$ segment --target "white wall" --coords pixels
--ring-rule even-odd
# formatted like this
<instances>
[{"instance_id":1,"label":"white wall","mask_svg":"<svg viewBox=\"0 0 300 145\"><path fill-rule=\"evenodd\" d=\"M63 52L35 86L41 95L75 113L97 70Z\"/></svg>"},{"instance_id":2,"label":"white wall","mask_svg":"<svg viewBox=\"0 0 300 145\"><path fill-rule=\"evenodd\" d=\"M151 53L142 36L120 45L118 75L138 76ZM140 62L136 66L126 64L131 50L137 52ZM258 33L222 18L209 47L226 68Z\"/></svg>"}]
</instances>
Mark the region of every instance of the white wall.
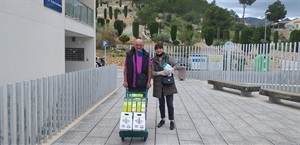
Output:
<instances>
[{"instance_id":1,"label":"white wall","mask_svg":"<svg viewBox=\"0 0 300 145\"><path fill-rule=\"evenodd\" d=\"M72 37L67 37L65 38L66 42L66 48L84 48L84 61L66 61L66 72L69 72L83 69L94 68L95 66L95 52L96 54L95 46L95 42L94 44L95 39L93 38L88 38L76 37L74 43L71 38Z\"/></svg>"},{"instance_id":2,"label":"white wall","mask_svg":"<svg viewBox=\"0 0 300 145\"><path fill-rule=\"evenodd\" d=\"M94 27L74 20L70 18L65 17L65 1L62 0L62 13L57 12L43 5L44 0L0 0L0 79L0 85L11 83L18 81L29 80L54 75L64 73L68 70L69 71L94 67L95 47L95 31ZM81 67L81 63L65 62L65 46L73 46L86 48L85 55L86 60ZM68 43L71 42L65 39L71 38L65 36L65 30L71 31L81 35L84 43L80 44L76 42L76 44ZM94 0L87 2L91 6Z\"/></svg>"},{"instance_id":3,"label":"white wall","mask_svg":"<svg viewBox=\"0 0 300 145\"><path fill-rule=\"evenodd\" d=\"M65 41L64 32L65 32L64 25L64 13L59 13L43 6L43 0L36 1L30 0L15 0L5 1L1 0L0 15L1 15L0 28L1 35L0 39L1 45L1 58L0 84L12 83L12 82L38 78L39 77L62 73L65 73L64 52L64 45Z\"/></svg>"}]
</instances>

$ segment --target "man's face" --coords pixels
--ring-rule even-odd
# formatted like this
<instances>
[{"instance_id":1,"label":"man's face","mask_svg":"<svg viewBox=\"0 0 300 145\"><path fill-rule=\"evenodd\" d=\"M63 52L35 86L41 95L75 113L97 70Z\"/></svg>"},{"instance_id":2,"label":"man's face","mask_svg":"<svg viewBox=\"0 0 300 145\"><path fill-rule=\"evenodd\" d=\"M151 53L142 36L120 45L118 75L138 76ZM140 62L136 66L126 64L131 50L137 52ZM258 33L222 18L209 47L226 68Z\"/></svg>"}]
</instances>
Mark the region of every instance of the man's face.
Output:
<instances>
[{"instance_id":1,"label":"man's face","mask_svg":"<svg viewBox=\"0 0 300 145\"><path fill-rule=\"evenodd\" d=\"M137 41L135 44L135 50L137 51L142 49L143 47L143 42Z\"/></svg>"}]
</instances>

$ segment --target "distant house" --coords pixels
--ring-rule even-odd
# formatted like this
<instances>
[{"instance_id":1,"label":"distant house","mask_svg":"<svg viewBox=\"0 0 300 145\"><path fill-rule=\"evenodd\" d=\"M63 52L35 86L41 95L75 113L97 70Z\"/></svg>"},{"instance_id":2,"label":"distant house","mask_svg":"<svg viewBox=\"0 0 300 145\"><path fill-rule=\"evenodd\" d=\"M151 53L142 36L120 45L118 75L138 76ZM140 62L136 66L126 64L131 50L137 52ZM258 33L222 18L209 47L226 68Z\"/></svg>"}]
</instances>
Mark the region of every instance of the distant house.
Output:
<instances>
[{"instance_id":1,"label":"distant house","mask_svg":"<svg viewBox=\"0 0 300 145\"><path fill-rule=\"evenodd\" d=\"M285 25L285 29L290 30L300 30L300 19L299 18L295 18L297 19L292 20L286 24Z\"/></svg>"}]
</instances>

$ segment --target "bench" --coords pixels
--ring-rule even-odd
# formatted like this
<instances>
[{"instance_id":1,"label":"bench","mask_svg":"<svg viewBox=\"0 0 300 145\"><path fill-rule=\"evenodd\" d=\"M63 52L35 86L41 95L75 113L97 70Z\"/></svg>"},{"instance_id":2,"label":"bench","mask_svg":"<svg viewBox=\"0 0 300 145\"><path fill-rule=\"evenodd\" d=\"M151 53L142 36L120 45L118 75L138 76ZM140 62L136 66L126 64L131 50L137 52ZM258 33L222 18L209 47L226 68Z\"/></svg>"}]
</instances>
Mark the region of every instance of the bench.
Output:
<instances>
[{"instance_id":1,"label":"bench","mask_svg":"<svg viewBox=\"0 0 300 145\"><path fill-rule=\"evenodd\" d=\"M240 90L241 92L241 96L251 96L251 93L254 92L258 92L260 90L260 86L255 85L251 85L242 83L230 82L231 81L217 80L208 80L208 84L212 84L214 89L220 90L224 87L233 89Z\"/></svg>"},{"instance_id":2,"label":"bench","mask_svg":"<svg viewBox=\"0 0 300 145\"><path fill-rule=\"evenodd\" d=\"M295 93L281 90L269 89L260 89L259 93L260 95L264 95L269 97L269 101L273 102L274 103L279 103L281 99L297 102L299 103L300 101L300 93Z\"/></svg>"}]
</instances>

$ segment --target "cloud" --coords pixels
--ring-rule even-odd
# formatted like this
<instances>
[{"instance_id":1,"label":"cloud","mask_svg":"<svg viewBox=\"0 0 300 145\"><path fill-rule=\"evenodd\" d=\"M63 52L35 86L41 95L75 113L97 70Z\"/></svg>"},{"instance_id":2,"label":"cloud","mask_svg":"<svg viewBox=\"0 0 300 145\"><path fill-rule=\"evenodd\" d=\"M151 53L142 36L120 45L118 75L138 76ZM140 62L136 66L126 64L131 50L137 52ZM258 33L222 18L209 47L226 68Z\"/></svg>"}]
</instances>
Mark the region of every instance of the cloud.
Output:
<instances>
[{"instance_id":1,"label":"cloud","mask_svg":"<svg viewBox=\"0 0 300 145\"><path fill-rule=\"evenodd\" d=\"M256 0L251 6L247 6L246 9L245 13L245 17L253 17L260 18L264 17L264 14L266 10L267 10L269 5L273 4L276 0ZM287 13L286 17L291 18L300 18L300 0L281 0L281 3L284 4L287 11ZM216 0L217 5L221 7L226 8L229 10L234 10L241 18L242 16L243 9L241 4L239 4L239 0ZM213 0L207 0L209 3Z\"/></svg>"}]
</instances>

